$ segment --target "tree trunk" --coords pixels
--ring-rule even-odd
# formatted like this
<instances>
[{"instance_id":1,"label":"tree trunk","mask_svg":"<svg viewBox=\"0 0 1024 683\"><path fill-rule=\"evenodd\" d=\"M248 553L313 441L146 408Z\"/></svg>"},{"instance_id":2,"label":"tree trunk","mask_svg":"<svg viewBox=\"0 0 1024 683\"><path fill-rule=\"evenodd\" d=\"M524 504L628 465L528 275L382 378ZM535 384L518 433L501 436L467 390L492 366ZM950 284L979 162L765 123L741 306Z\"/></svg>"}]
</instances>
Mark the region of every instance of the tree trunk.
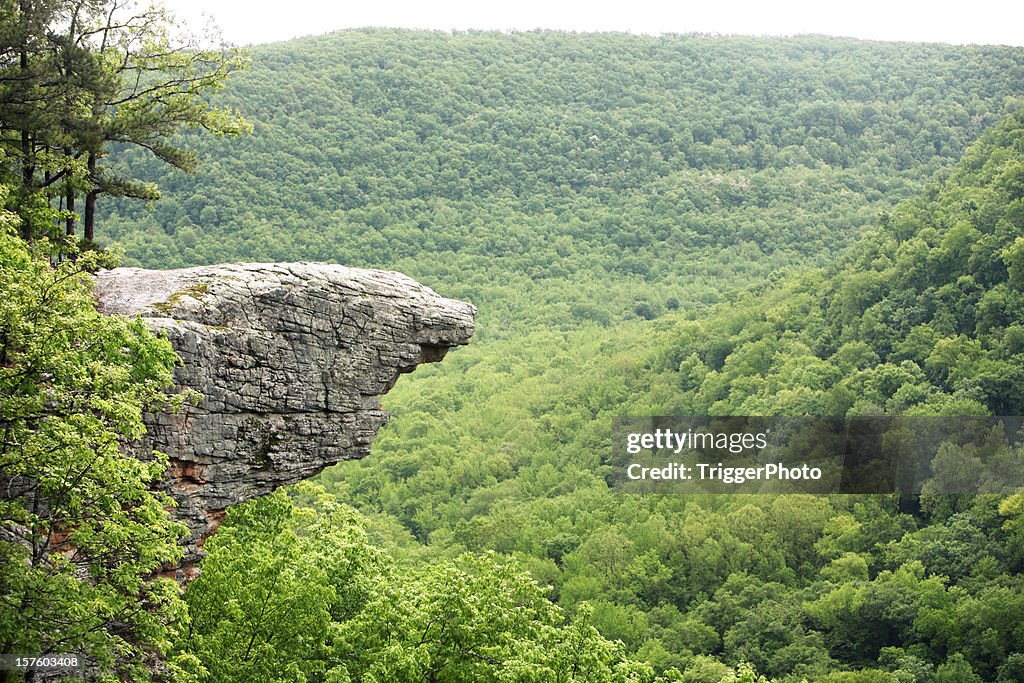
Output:
<instances>
[{"instance_id":1,"label":"tree trunk","mask_svg":"<svg viewBox=\"0 0 1024 683\"><path fill-rule=\"evenodd\" d=\"M73 190L68 190L66 199L68 215L66 219L66 236L75 236L75 230L76 214L74 213L75 209L75 195Z\"/></svg>"},{"instance_id":2,"label":"tree trunk","mask_svg":"<svg viewBox=\"0 0 1024 683\"><path fill-rule=\"evenodd\" d=\"M90 242L94 240L95 204L97 196L100 192L99 188L95 187L96 165L96 158L94 154L89 153L87 163L90 181L94 184L93 189L86 195L83 222L85 240Z\"/></svg>"},{"instance_id":3,"label":"tree trunk","mask_svg":"<svg viewBox=\"0 0 1024 683\"><path fill-rule=\"evenodd\" d=\"M84 239L90 242L94 240L95 203L97 197L100 192L98 189L94 189L86 195L84 225Z\"/></svg>"},{"instance_id":4,"label":"tree trunk","mask_svg":"<svg viewBox=\"0 0 1024 683\"><path fill-rule=\"evenodd\" d=\"M28 122L22 119L21 142L21 168L23 189L26 195L30 194L34 189L34 181L33 146L31 133L27 128ZM22 77L27 77L28 68L27 27L28 6L26 0L20 0L19 9L24 30L20 39L21 43L19 53L19 65ZM22 238L30 242L32 238L32 227L28 221L23 221L21 226Z\"/></svg>"},{"instance_id":5,"label":"tree trunk","mask_svg":"<svg viewBox=\"0 0 1024 683\"><path fill-rule=\"evenodd\" d=\"M21 142L22 164L21 163L23 185L26 191L30 193L34 190L34 178L35 168L33 162L33 148L31 132L27 130L21 130Z\"/></svg>"}]
</instances>

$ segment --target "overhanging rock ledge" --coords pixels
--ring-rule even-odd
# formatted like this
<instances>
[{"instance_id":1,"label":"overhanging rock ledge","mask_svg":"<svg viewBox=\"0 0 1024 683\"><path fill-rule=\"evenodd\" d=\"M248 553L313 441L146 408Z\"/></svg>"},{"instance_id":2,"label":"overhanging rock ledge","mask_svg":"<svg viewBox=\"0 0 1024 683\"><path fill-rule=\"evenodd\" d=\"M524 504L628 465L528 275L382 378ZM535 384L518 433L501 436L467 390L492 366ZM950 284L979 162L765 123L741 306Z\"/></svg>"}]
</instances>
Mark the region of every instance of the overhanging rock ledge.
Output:
<instances>
[{"instance_id":1,"label":"overhanging rock ledge","mask_svg":"<svg viewBox=\"0 0 1024 683\"><path fill-rule=\"evenodd\" d=\"M442 297L402 274L315 263L240 264L163 271L123 268L98 273L94 291L101 311L110 314L141 315L152 330L165 333L184 363L176 371L176 382L203 395L200 405L179 414L147 414L147 434L140 448L164 451L171 458L166 485L178 503L174 515L192 530L177 578L186 580L203 554L202 543L221 523L227 506L266 494L276 488L313 476L329 465L367 455L376 432L388 419L378 400L391 388L399 373L412 371L419 363L440 361L449 348L467 343L473 332L474 306Z\"/></svg>"}]
</instances>

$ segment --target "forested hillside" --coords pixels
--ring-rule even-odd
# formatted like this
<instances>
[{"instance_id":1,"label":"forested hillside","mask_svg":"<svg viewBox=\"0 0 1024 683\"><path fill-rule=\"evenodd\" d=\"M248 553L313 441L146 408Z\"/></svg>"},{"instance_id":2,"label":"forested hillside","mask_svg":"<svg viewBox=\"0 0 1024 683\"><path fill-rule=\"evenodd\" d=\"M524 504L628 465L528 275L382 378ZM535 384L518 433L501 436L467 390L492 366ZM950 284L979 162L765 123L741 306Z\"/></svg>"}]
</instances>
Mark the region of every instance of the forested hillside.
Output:
<instances>
[{"instance_id":1,"label":"forested hillside","mask_svg":"<svg viewBox=\"0 0 1024 683\"><path fill-rule=\"evenodd\" d=\"M1024 360L1020 323L1024 304L1019 260L1024 234L1024 114L1006 119L969 150L951 177L887 214L838 264L761 287L696 320L622 326L615 337L530 338L532 345L471 348L451 358L451 365L395 387L395 419L369 459L334 469L323 477L340 496L380 515L380 533L410 558L489 549L513 555L554 590L553 596L567 609L589 601L597 627L650 662L688 672L684 680L717 681L728 665L747 660L768 676L851 681L972 681L967 665L984 680L1017 681L1024 675L1024 578L1024 497L928 497L903 510L895 497L729 496L613 496L604 480L613 415L772 414L1019 414ZM828 671L861 669L895 672L828 677ZM422 550L405 533L429 544Z\"/></svg>"},{"instance_id":2,"label":"forested hillside","mask_svg":"<svg viewBox=\"0 0 1024 683\"><path fill-rule=\"evenodd\" d=\"M215 102L244 111L256 130L243 140L192 140L203 162L193 178L157 164L143 150L127 156L128 176L156 180L165 196L149 211L140 202L100 200L105 215L98 239L124 243L129 263L162 268L230 260L321 260L398 269L452 296L470 299L480 307L481 338L540 322L566 328L590 321L605 325L630 317L651 318L678 305L717 301L724 288L752 281L772 270L846 245L885 208L911 196L1024 94L1024 55L1019 49L874 43L818 37L771 39L529 33L432 33L379 30L346 32L253 48L251 69L235 76Z\"/></svg>"},{"instance_id":3,"label":"forested hillside","mask_svg":"<svg viewBox=\"0 0 1024 683\"><path fill-rule=\"evenodd\" d=\"M1024 364L1024 50L887 44L813 37L790 39L356 31L255 48L253 68L219 96L255 122L249 139L200 144L204 163L196 177L160 173L130 154L127 164L160 184L165 196L152 209L108 201L98 238L123 241L132 261L155 268L234 259L320 259L399 269L480 307L481 332L470 347L400 380L384 404L395 415L368 458L323 473L323 493L306 489L231 511L187 600L194 622L175 660L200 662L216 681L314 679L332 671L333 680L573 680L588 650L595 680L754 681L750 668L774 680L846 683L1024 681L1024 493L1010 496L614 496L607 483L612 418L629 414L949 415L1021 413ZM354 505L363 515L358 522L333 501Z\"/></svg>"}]
</instances>

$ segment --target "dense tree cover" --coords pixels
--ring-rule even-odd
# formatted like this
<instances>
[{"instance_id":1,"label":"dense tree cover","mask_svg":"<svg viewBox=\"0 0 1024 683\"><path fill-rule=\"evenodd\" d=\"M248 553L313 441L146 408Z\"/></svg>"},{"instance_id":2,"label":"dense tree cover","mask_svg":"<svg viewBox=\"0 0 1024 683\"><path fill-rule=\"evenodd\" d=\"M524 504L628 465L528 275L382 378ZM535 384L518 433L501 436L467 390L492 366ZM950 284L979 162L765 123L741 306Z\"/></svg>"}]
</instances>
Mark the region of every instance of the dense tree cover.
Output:
<instances>
[{"instance_id":1,"label":"dense tree cover","mask_svg":"<svg viewBox=\"0 0 1024 683\"><path fill-rule=\"evenodd\" d=\"M88 270L111 264L110 257L91 252L53 268L45 239L28 246L19 236L19 219L12 213L0 210L0 490L0 653L35 656L73 654L94 669L96 681L148 675L148 668L169 645L184 608L175 582L152 575L181 556L178 540L186 530L168 518L169 496L150 490L165 470L166 457L158 454L144 461L120 453L121 441L139 437L143 431L143 411L161 405L170 409L183 398L165 395L177 357L166 340L156 339L141 321L97 312ZM54 212L42 210L34 214L51 224ZM4 670L2 680L21 680L21 674ZM10 189L0 184L0 197Z\"/></svg>"},{"instance_id":2,"label":"dense tree cover","mask_svg":"<svg viewBox=\"0 0 1024 683\"><path fill-rule=\"evenodd\" d=\"M1024 541L1021 496L932 497L696 496L614 496L605 481L612 416L629 414L1011 414L1020 411L1022 351L1016 340L1024 301L1017 262L1024 235L1024 113L1005 119L968 151L951 175L892 211L836 264L756 286L705 315L619 325L612 333L595 328L568 335L552 333L467 349L394 389L394 419L366 461L344 465L322 475L330 491L375 514L371 532L409 562L487 549L514 556L538 579L553 586L552 598L569 611L588 602L595 626L661 671L677 667L686 681L717 681L741 661L778 680L867 681L1020 680L1024 649Z\"/></svg>"},{"instance_id":3,"label":"dense tree cover","mask_svg":"<svg viewBox=\"0 0 1024 683\"><path fill-rule=\"evenodd\" d=\"M102 234L126 245L128 262L151 267L174 267L215 261L312 259L399 269L454 297L470 298L480 306L483 338L540 322L566 327L658 315L680 302L715 302L726 284L746 283L786 264L846 244L881 211L912 195L1024 94L1024 57L1017 49L874 43L818 37L774 39L568 34L544 32L455 34L376 30L350 31L252 49L253 67L232 80L215 102L240 109L256 122L254 135L235 141L195 140L208 161L191 178L145 162L142 153L125 156L124 173L158 182L166 196L149 211L138 205L108 203Z\"/></svg>"},{"instance_id":4,"label":"dense tree cover","mask_svg":"<svg viewBox=\"0 0 1024 683\"><path fill-rule=\"evenodd\" d=\"M569 620L530 576L500 562L495 555L468 556L411 570L398 571L381 551L369 544L355 512L313 487L301 486L297 503L280 492L231 509L225 523L208 545L210 552L201 575L186 592L192 620L179 661L191 660L201 680L266 682L325 681L430 681L434 683L472 681L587 681L595 683L641 683L655 680L652 667L624 659L621 644L601 638L583 609Z\"/></svg>"},{"instance_id":5,"label":"dense tree cover","mask_svg":"<svg viewBox=\"0 0 1024 683\"><path fill-rule=\"evenodd\" d=\"M385 404L396 416L369 459L324 473L326 491L364 512L366 540L349 512L317 498L279 496L233 512L188 600L193 629L176 644L176 660L198 678L214 680L460 680L556 680L575 636L591 644L602 674L693 682L774 681L1024 681L1024 495L998 497L615 496L606 482L611 417L624 414L950 414L1019 412L1021 352L1021 113L1014 114L972 149L966 144L1004 113L1018 108L1024 76L1020 49L880 44L812 37L784 39L355 31L254 49L254 68L219 97L256 120L255 135L241 142L206 142L212 161L193 178L165 175L129 151L121 155L124 174L159 181L167 196L149 213L121 204L104 217L103 232L126 243L131 260L156 268L232 259L312 258L400 269L482 308L477 343L399 383ZM834 256L860 236L864 238L825 269L767 274Z\"/></svg>"},{"instance_id":6,"label":"dense tree cover","mask_svg":"<svg viewBox=\"0 0 1024 683\"><path fill-rule=\"evenodd\" d=\"M719 414L869 414L887 412L1018 415L1024 413L1024 348L1020 343L1024 301L1022 293L1024 194L1021 182L1024 159L1023 115L1019 113L1004 120L967 152L951 177L932 186L927 194L883 215L879 226L853 248L837 269L810 274L731 309L727 325L712 331L699 321L677 326L675 351L662 358L662 365L678 368L695 390L697 404Z\"/></svg>"}]
</instances>

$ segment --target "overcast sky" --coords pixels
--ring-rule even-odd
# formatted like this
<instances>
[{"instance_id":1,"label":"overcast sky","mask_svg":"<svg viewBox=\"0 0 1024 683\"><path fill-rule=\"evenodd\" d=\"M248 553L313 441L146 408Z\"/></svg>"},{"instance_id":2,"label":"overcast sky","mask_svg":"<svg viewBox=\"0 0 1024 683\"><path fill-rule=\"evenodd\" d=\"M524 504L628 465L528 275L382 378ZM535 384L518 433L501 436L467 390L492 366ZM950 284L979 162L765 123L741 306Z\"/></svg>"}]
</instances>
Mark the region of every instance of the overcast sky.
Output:
<instances>
[{"instance_id":1,"label":"overcast sky","mask_svg":"<svg viewBox=\"0 0 1024 683\"><path fill-rule=\"evenodd\" d=\"M975 0L971 2L880 0L702 0L698 2L662 0L634 0L612 3L595 0L443 0L164 0L164 4L189 23L198 22L203 14L211 15L227 40L240 45L264 43L347 28L374 26L437 29L531 30L537 28L577 31L619 31L650 34L695 32L758 35L786 35L814 33L870 39L932 42L1024 45L1024 3L1019 0Z\"/></svg>"}]
</instances>

